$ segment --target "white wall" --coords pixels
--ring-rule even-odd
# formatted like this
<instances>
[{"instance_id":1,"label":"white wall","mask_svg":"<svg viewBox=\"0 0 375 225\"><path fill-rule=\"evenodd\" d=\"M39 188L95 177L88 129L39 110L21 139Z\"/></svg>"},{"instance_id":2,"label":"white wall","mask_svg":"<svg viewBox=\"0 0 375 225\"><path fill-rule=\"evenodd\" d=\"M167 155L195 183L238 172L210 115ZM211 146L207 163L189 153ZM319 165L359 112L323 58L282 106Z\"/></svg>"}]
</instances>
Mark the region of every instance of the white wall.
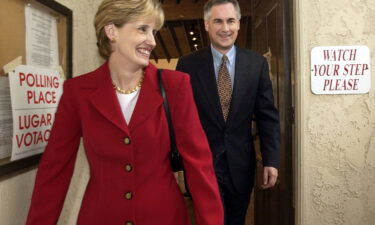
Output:
<instances>
[{"instance_id":1,"label":"white wall","mask_svg":"<svg viewBox=\"0 0 375 225\"><path fill-rule=\"evenodd\" d=\"M310 52L313 47L320 46L353 45L365 45L369 47L371 54L372 75L374 74L375 59L374 55L375 47L375 0L296 0L295 5L295 50L298 118L297 116L299 143L299 189L299 225L375 225L375 76L372 77L370 93L357 95L314 95L310 90Z\"/></svg>"},{"instance_id":2,"label":"white wall","mask_svg":"<svg viewBox=\"0 0 375 225\"><path fill-rule=\"evenodd\" d=\"M19 225L23 224L27 214L27 211L31 197L31 194L34 182L35 170L26 172L22 170L22 173L16 174L12 177L5 177L0 180L0 225Z\"/></svg>"}]
</instances>

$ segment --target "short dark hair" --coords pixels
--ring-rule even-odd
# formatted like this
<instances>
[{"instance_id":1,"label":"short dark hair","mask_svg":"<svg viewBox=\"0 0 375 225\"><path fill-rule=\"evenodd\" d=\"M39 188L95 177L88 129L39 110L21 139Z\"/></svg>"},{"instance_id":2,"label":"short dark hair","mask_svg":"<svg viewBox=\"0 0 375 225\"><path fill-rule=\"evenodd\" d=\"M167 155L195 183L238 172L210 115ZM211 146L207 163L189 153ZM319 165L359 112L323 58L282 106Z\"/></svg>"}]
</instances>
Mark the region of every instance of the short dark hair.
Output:
<instances>
[{"instance_id":1,"label":"short dark hair","mask_svg":"<svg viewBox=\"0 0 375 225\"><path fill-rule=\"evenodd\" d=\"M220 5L228 3L234 4L233 5L236 11L237 15L237 19L240 20L241 16L241 13L239 4L237 0L210 0L206 2L204 6L204 20L208 20L211 15L211 9L213 6Z\"/></svg>"}]
</instances>

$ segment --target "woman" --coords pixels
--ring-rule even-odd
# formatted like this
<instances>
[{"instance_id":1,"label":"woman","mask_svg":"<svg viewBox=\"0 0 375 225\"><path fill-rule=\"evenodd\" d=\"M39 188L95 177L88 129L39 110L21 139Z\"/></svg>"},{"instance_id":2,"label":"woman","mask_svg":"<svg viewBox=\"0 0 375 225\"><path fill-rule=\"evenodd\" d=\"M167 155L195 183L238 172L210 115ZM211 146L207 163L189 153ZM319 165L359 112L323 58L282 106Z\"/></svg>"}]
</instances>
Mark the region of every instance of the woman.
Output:
<instances>
[{"instance_id":1,"label":"woman","mask_svg":"<svg viewBox=\"0 0 375 225\"><path fill-rule=\"evenodd\" d=\"M73 171L77 150L82 136L90 168L90 178L81 207L77 224L82 225L189 225L184 199L178 187L171 169L169 158L170 145L168 127L157 81L156 68L149 63L150 54L155 45L154 33L162 26L164 17L161 7L156 0L105 0L101 4L95 17L95 24L100 54L108 61L95 71L66 81L49 141L39 167L27 224L34 225L56 224L60 213ZM168 97L178 147L183 159L190 189L194 202L197 225L223 225L223 212L216 179L213 171L211 155L205 135L200 124L194 103L188 76L180 72L163 70L163 81Z\"/></svg>"}]
</instances>

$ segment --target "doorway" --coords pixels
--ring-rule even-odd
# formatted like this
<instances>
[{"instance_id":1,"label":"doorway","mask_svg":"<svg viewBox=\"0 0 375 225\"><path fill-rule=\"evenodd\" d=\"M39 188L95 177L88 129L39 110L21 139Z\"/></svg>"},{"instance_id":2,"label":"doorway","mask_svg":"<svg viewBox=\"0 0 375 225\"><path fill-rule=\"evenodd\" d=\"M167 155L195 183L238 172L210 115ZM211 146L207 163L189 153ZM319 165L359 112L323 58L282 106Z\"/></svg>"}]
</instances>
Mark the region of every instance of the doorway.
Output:
<instances>
[{"instance_id":1,"label":"doorway","mask_svg":"<svg viewBox=\"0 0 375 225\"><path fill-rule=\"evenodd\" d=\"M279 171L279 178L274 188L263 190L259 185L262 181L262 162L259 150L259 141L256 137L257 147L257 170L256 183L253 193L253 201L249 208L249 219L246 225L290 225L294 224L293 187L293 167L294 163L293 156L293 140L294 109L292 100L291 49L291 4L289 0L253 0L251 4L252 17L251 28L252 35L251 48L266 57L269 64L270 76L273 86L275 104L279 111L281 131L280 162Z\"/></svg>"}]
</instances>

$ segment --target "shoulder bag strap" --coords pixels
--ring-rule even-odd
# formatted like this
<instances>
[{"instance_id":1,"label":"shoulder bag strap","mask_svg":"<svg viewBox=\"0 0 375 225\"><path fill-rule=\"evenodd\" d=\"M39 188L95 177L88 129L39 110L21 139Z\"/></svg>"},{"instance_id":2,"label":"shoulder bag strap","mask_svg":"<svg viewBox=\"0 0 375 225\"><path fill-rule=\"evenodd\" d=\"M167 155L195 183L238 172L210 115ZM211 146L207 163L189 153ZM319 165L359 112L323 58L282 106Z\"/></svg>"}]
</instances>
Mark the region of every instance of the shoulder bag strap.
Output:
<instances>
[{"instance_id":1,"label":"shoulder bag strap","mask_svg":"<svg viewBox=\"0 0 375 225\"><path fill-rule=\"evenodd\" d=\"M161 94L163 98L164 99L163 104L165 110L166 116L168 123L170 137L171 145L171 156L172 160L180 157L179 154L176 144L175 138L173 125L172 124L171 117L170 113L167 99L165 90L163 84L161 76L162 69L158 69L157 73L158 77L159 85ZM173 161L172 164L172 165L174 172L181 170L183 168L176 168L176 164L175 166ZM183 165L178 165L181 166Z\"/></svg>"},{"instance_id":2,"label":"shoulder bag strap","mask_svg":"<svg viewBox=\"0 0 375 225\"><path fill-rule=\"evenodd\" d=\"M183 171L183 168L182 159L177 148L175 139L174 130L171 119L168 103L165 90L163 84L161 76L162 69L158 69L157 73L158 77L159 85L161 94L163 98L163 104L165 111L169 129L171 145L171 149L170 156L171 161L172 169L174 172ZM190 191L186 182L187 182L186 177L186 173L184 172L183 174L185 191L186 192L182 194L186 197L191 197Z\"/></svg>"}]
</instances>

